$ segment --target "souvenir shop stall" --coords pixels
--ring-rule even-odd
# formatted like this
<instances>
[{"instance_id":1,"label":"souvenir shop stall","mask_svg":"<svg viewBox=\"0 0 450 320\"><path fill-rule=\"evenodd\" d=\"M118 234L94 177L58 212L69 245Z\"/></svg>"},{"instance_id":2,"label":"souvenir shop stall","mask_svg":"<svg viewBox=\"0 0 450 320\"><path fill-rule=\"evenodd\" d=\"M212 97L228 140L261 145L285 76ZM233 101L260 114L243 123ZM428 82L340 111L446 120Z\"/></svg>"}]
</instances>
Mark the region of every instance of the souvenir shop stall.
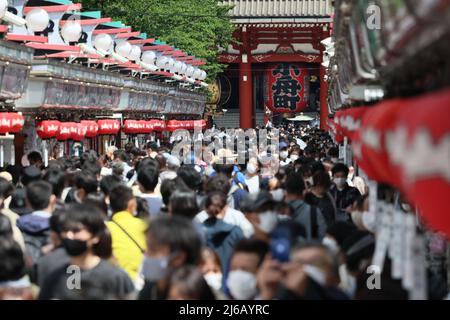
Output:
<instances>
[{"instance_id":1,"label":"souvenir shop stall","mask_svg":"<svg viewBox=\"0 0 450 320\"><path fill-rule=\"evenodd\" d=\"M14 69L3 68L6 80L12 77L24 80L4 81L6 87L10 81L18 88L5 88L15 93L9 99L16 110L21 112L25 122L21 135L21 155L33 150L41 151L46 161L65 155L76 155L88 148L103 152L108 145L119 145L131 135L139 134L130 130L125 120L142 120L151 122L141 134L149 135L164 130L166 121L180 117L184 120L201 120L205 104L206 72L199 68L206 63L173 46L148 36L108 17L102 17L100 12L82 11L81 4L65 0L0 0L0 29L2 41L27 53L26 61L19 62L22 55L12 55L4 63L14 63ZM149 138L142 137L142 142Z\"/></svg>"}]
</instances>

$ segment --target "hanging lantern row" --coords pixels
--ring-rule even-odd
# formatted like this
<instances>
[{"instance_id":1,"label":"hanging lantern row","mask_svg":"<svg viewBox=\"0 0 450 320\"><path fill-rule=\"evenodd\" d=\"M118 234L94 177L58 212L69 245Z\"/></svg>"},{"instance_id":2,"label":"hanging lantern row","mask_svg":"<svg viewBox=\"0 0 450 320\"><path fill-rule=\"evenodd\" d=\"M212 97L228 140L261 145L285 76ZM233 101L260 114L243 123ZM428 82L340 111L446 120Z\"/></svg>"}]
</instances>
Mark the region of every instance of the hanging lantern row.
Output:
<instances>
[{"instance_id":1,"label":"hanging lantern row","mask_svg":"<svg viewBox=\"0 0 450 320\"><path fill-rule=\"evenodd\" d=\"M80 141L86 138L92 138L98 135L117 135L121 129L119 120L107 119L97 121L89 120L84 120L79 123L71 122L62 122L55 120L44 120L37 124L37 134L42 139L48 139L55 138L60 141L72 140L76 141ZM122 129L125 134L148 134L154 132L161 132L166 130L172 132L179 129L192 130L197 127L203 129L206 127L206 120L191 120L183 121L171 120L166 123L164 120L125 120Z\"/></svg>"},{"instance_id":2,"label":"hanging lantern row","mask_svg":"<svg viewBox=\"0 0 450 320\"><path fill-rule=\"evenodd\" d=\"M450 209L450 203L442 200L450 197L450 107L450 87L439 92L407 99L394 99L384 101L372 107L349 109L338 115L342 120L338 120L340 126L346 127L343 131L351 140L354 159L370 179L394 186L403 193L414 206L418 208L425 222L435 230L443 232L450 238L450 221L447 216Z\"/></svg>"},{"instance_id":3,"label":"hanging lantern row","mask_svg":"<svg viewBox=\"0 0 450 320\"><path fill-rule=\"evenodd\" d=\"M53 50L57 45L62 52L62 56L69 52L75 57L85 58L89 54L91 59L96 59L99 63L112 64L118 64L123 68L140 72L153 73L192 85L208 86L204 81L207 77L207 73L198 67L206 63L172 46L154 39L148 39L146 33L132 32L131 28L109 18L101 17L100 12L81 12L82 4L66 1L62 4L59 0L53 4L38 5L22 0L14 4L16 14L8 11L8 0L0 0L0 19L2 23L12 25L7 36L8 40L30 42L29 46L42 50L48 49ZM39 38L30 39L30 34Z\"/></svg>"},{"instance_id":4,"label":"hanging lantern row","mask_svg":"<svg viewBox=\"0 0 450 320\"><path fill-rule=\"evenodd\" d=\"M11 113L3 112L5 113L0 113L0 134L17 133L19 133L22 129L24 125L24 118L21 114L17 113Z\"/></svg>"},{"instance_id":5,"label":"hanging lantern row","mask_svg":"<svg viewBox=\"0 0 450 320\"><path fill-rule=\"evenodd\" d=\"M197 128L204 129L206 126L206 121L204 120L189 120L183 121L171 120L167 122L167 130L171 132L178 130L194 130L197 126Z\"/></svg>"},{"instance_id":6,"label":"hanging lantern row","mask_svg":"<svg viewBox=\"0 0 450 320\"><path fill-rule=\"evenodd\" d=\"M117 120L106 119L97 121L86 120L79 122L81 123L69 122L60 122L56 120L44 120L37 124L37 134L42 139L48 139L55 138L60 141L70 140L79 141L83 140L85 138L92 138L98 135L116 135L120 129L120 122Z\"/></svg>"},{"instance_id":7,"label":"hanging lantern row","mask_svg":"<svg viewBox=\"0 0 450 320\"><path fill-rule=\"evenodd\" d=\"M148 121L144 120L125 120L124 123L123 128L123 132L126 134L148 134L153 132L158 131L160 132L165 130L166 126L165 121L161 120L152 120Z\"/></svg>"}]
</instances>

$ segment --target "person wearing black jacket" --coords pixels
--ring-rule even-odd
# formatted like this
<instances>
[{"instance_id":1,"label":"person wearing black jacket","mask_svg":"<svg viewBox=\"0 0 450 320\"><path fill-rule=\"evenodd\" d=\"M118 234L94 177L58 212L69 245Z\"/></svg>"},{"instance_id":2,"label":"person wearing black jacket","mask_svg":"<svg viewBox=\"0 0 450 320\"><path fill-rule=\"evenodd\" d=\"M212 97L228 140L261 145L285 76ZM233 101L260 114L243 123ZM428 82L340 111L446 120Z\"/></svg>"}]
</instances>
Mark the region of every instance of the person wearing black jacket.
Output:
<instances>
[{"instance_id":1,"label":"person wearing black jacket","mask_svg":"<svg viewBox=\"0 0 450 320\"><path fill-rule=\"evenodd\" d=\"M349 168L345 164L341 163L337 163L332 169L333 181L334 182L330 189L330 193L333 197L335 201L337 209L337 219L341 221L350 221L350 216L346 213L346 209L353 204L355 200L361 196L361 195L358 189L354 187L350 187L347 182L347 178L349 173Z\"/></svg>"}]
</instances>

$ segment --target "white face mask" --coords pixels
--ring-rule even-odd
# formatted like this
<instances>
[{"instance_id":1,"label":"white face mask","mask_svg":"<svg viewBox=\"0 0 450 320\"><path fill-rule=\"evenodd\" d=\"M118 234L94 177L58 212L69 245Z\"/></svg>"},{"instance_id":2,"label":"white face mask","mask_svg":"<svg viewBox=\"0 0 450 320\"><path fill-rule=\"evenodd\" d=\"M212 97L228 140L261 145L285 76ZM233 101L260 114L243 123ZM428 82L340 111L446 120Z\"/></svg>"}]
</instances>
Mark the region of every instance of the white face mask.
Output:
<instances>
[{"instance_id":1,"label":"white face mask","mask_svg":"<svg viewBox=\"0 0 450 320\"><path fill-rule=\"evenodd\" d=\"M257 292L257 281L255 275L249 272L241 270L234 270L229 273L227 280L227 286L233 298L237 300L247 300L252 299L256 296Z\"/></svg>"},{"instance_id":2,"label":"white face mask","mask_svg":"<svg viewBox=\"0 0 450 320\"><path fill-rule=\"evenodd\" d=\"M343 189L345 185L346 181L346 179L344 178L334 178L334 180L333 180L336 185L338 189Z\"/></svg>"},{"instance_id":3,"label":"white face mask","mask_svg":"<svg viewBox=\"0 0 450 320\"><path fill-rule=\"evenodd\" d=\"M222 279L223 277L221 273L213 273L211 272L204 275L205 280L210 287L215 290L218 291L221 289L222 285Z\"/></svg>"},{"instance_id":4,"label":"white face mask","mask_svg":"<svg viewBox=\"0 0 450 320\"><path fill-rule=\"evenodd\" d=\"M248 163L246 168L247 172L247 173L251 174L255 174L257 172L257 168L251 163Z\"/></svg>"},{"instance_id":5,"label":"white face mask","mask_svg":"<svg viewBox=\"0 0 450 320\"><path fill-rule=\"evenodd\" d=\"M288 152L286 151L281 151L280 154L280 158L284 160L285 159L288 157Z\"/></svg>"},{"instance_id":6,"label":"white face mask","mask_svg":"<svg viewBox=\"0 0 450 320\"><path fill-rule=\"evenodd\" d=\"M290 156L290 158L293 162L297 160L299 157L297 154L294 154Z\"/></svg>"},{"instance_id":7,"label":"white face mask","mask_svg":"<svg viewBox=\"0 0 450 320\"><path fill-rule=\"evenodd\" d=\"M324 237L322 241L322 244L326 246L333 254L337 254L339 251L339 246L334 238L328 237Z\"/></svg>"},{"instance_id":8,"label":"white face mask","mask_svg":"<svg viewBox=\"0 0 450 320\"><path fill-rule=\"evenodd\" d=\"M305 184L307 187L309 183L309 186L313 186L313 178L311 177L306 179L305 180Z\"/></svg>"},{"instance_id":9,"label":"white face mask","mask_svg":"<svg viewBox=\"0 0 450 320\"><path fill-rule=\"evenodd\" d=\"M326 284L326 275L320 268L310 265L305 265L304 264L303 269L307 275L320 285L323 286L327 285Z\"/></svg>"},{"instance_id":10,"label":"white face mask","mask_svg":"<svg viewBox=\"0 0 450 320\"><path fill-rule=\"evenodd\" d=\"M272 196L275 201L283 201L284 197L284 190L280 188L277 189L272 191L271 192Z\"/></svg>"},{"instance_id":11,"label":"white face mask","mask_svg":"<svg viewBox=\"0 0 450 320\"><path fill-rule=\"evenodd\" d=\"M277 215L275 212L271 211L266 211L264 212L259 214L260 224L258 225L259 229L268 234L271 233L276 226L278 222Z\"/></svg>"}]
</instances>

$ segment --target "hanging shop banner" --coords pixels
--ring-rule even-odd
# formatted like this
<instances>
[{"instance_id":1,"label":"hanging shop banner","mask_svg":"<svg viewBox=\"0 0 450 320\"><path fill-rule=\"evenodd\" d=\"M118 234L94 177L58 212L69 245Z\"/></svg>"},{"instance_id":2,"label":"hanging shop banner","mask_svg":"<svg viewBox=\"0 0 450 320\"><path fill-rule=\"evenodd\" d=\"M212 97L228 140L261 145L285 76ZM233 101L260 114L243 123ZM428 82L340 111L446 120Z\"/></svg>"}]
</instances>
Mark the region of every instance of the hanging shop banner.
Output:
<instances>
[{"instance_id":1,"label":"hanging shop banner","mask_svg":"<svg viewBox=\"0 0 450 320\"><path fill-rule=\"evenodd\" d=\"M278 113L293 113L303 111L307 106L309 98L309 77L308 70L297 64L285 63L269 64L266 75L266 93L265 98L267 107L273 112Z\"/></svg>"}]
</instances>

